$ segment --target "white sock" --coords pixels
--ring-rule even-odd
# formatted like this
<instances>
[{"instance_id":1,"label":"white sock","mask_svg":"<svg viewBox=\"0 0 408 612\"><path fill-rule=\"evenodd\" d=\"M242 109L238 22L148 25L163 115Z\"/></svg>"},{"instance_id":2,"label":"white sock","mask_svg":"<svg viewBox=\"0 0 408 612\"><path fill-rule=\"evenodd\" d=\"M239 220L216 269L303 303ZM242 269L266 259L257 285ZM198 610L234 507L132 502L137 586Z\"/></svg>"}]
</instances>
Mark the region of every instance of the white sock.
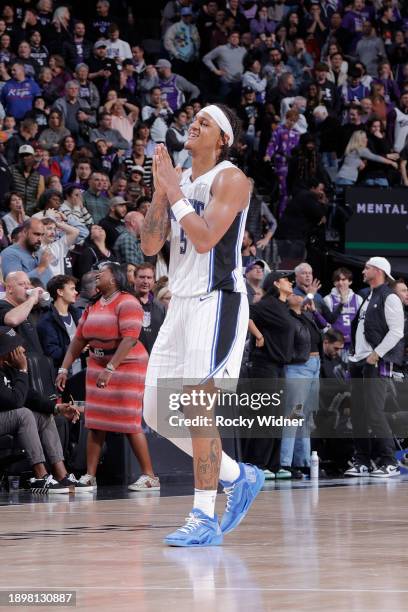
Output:
<instances>
[{"instance_id":1,"label":"white sock","mask_svg":"<svg viewBox=\"0 0 408 612\"><path fill-rule=\"evenodd\" d=\"M216 498L217 490L206 490L194 489L194 500L193 507L198 509L211 518L214 518L215 506L215 502Z\"/></svg>"},{"instance_id":2,"label":"white sock","mask_svg":"<svg viewBox=\"0 0 408 612\"><path fill-rule=\"evenodd\" d=\"M232 483L237 480L240 474L240 468L237 462L230 457L223 451L221 460L220 471L220 477L219 475L220 480Z\"/></svg>"}]
</instances>

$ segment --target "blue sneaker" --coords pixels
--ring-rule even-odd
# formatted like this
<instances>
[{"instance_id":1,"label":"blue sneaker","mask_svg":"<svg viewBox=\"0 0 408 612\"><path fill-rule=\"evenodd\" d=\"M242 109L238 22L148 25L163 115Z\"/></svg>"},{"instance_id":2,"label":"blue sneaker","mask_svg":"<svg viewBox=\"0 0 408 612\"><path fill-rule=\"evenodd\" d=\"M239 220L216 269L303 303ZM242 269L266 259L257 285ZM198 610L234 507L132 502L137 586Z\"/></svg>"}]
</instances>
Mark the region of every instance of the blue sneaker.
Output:
<instances>
[{"instance_id":1,"label":"blue sneaker","mask_svg":"<svg viewBox=\"0 0 408 612\"><path fill-rule=\"evenodd\" d=\"M262 470L252 465L243 463L239 463L240 469L240 475L237 480L232 483L222 482L221 483L227 496L227 501L226 508L221 520L221 530L224 534L233 530L243 520L256 497L262 488L265 480L265 476Z\"/></svg>"},{"instance_id":2,"label":"blue sneaker","mask_svg":"<svg viewBox=\"0 0 408 612\"><path fill-rule=\"evenodd\" d=\"M216 514L213 519L205 514L197 508L194 508L186 519L185 525L179 528L164 539L164 543L171 546L190 547L210 546L222 544L223 537Z\"/></svg>"}]
</instances>

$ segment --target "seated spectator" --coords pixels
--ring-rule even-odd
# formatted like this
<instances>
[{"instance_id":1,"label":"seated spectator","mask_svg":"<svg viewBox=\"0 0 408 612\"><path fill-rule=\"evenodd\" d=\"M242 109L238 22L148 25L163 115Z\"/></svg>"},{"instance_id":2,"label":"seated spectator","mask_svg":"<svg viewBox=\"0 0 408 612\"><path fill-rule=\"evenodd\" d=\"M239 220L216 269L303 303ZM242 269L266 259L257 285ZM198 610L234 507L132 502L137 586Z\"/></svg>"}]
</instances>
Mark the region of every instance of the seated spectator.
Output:
<instances>
[{"instance_id":1,"label":"seated spectator","mask_svg":"<svg viewBox=\"0 0 408 612\"><path fill-rule=\"evenodd\" d=\"M96 279L97 271L93 270L84 274L81 279L80 292L75 303L75 306L82 314L85 309L90 303L92 299L97 294L96 285Z\"/></svg>"},{"instance_id":2,"label":"seated spectator","mask_svg":"<svg viewBox=\"0 0 408 612\"><path fill-rule=\"evenodd\" d=\"M144 171L143 167L139 166L132 166L130 169L130 174L129 179L127 183L127 190L131 190L135 198L136 194L138 198L143 197L150 193L150 189L144 185ZM135 193L137 189L137 194Z\"/></svg>"},{"instance_id":3,"label":"seated spectator","mask_svg":"<svg viewBox=\"0 0 408 612\"><path fill-rule=\"evenodd\" d=\"M72 76L70 72L66 68L65 59L60 55L56 54L50 56L48 64L52 74L52 79L50 83L51 90L53 91L57 98L62 98L66 92L66 87Z\"/></svg>"},{"instance_id":4,"label":"seated spectator","mask_svg":"<svg viewBox=\"0 0 408 612\"><path fill-rule=\"evenodd\" d=\"M9 273L20 271L29 277L37 277L45 284L51 278L52 274L49 264L51 263L52 255L45 251L40 254L41 244L45 231L42 221L35 219L29 219L23 223L23 230L19 235L17 242L3 250L1 255L2 261L2 272L5 279Z\"/></svg>"},{"instance_id":5,"label":"seated spectator","mask_svg":"<svg viewBox=\"0 0 408 612\"><path fill-rule=\"evenodd\" d=\"M112 104L111 109L112 112L111 119L112 128L118 131L127 142L126 151L129 147L129 143L133 140L133 132L140 113L139 107L124 100L120 99Z\"/></svg>"},{"instance_id":6,"label":"seated spectator","mask_svg":"<svg viewBox=\"0 0 408 612\"><path fill-rule=\"evenodd\" d=\"M52 173L60 177L62 185L64 186L69 182L74 163L73 155L76 151L76 143L74 137L68 133L60 142L57 154L52 159L51 167Z\"/></svg>"},{"instance_id":7,"label":"seated spectator","mask_svg":"<svg viewBox=\"0 0 408 612\"><path fill-rule=\"evenodd\" d=\"M268 81L268 90L270 91L279 85L279 80L283 74L292 74L292 70L289 65L285 63L283 59L284 57L282 50L277 46L276 46L269 50L269 56L267 61L263 68L263 72ZM278 113L279 111L279 106L275 107Z\"/></svg>"},{"instance_id":8,"label":"seated spectator","mask_svg":"<svg viewBox=\"0 0 408 612\"><path fill-rule=\"evenodd\" d=\"M140 244L140 234L144 218L141 213L132 211L125 216L125 229L116 240L114 249L117 259L121 263L126 264L131 263L135 265L143 263L144 259Z\"/></svg>"},{"instance_id":9,"label":"seated spectator","mask_svg":"<svg viewBox=\"0 0 408 612\"><path fill-rule=\"evenodd\" d=\"M157 300L165 309L167 312L172 295L168 285L164 285L156 294L156 298Z\"/></svg>"},{"instance_id":10,"label":"seated spectator","mask_svg":"<svg viewBox=\"0 0 408 612\"><path fill-rule=\"evenodd\" d=\"M8 139L5 149L5 156L7 161L10 165L16 163L18 160L18 151L21 146L26 145L30 145L33 147L36 143L36 137L38 133L38 126L34 119L28 118L20 122L18 133Z\"/></svg>"},{"instance_id":11,"label":"seated spectator","mask_svg":"<svg viewBox=\"0 0 408 612\"><path fill-rule=\"evenodd\" d=\"M150 354L160 329L165 317L166 312L165 307L154 298L153 291L155 280L155 276L154 265L147 263L140 263L136 268L134 276L134 288L137 296L142 306L144 313L142 325L142 330L140 334L140 340L148 352Z\"/></svg>"},{"instance_id":12,"label":"seated spectator","mask_svg":"<svg viewBox=\"0 0 408 612\"><path fill-rule=\"evenodd\" d=\"M16 192L10 192L5 195L4 205L10 211L2 217L2 224L6 235L9 239L12 232L15 228L22 225L25 221L29 219L29 216L25 214L23 201L20 195Z\"/></svg>"},{"instance_id":13,"label":"seated spectator","mask_svg":"<svg viewBox=\"0 0 408 612\"><path fill-rule=\"evenodd\" d=\"M22 197L24 205L28 215L35 211L37 200L44 190L45 186L44 181L44 177L40 175L36 168L35 152L31 145L22 145L18 150L18 162L10 167L10 172L12 176L12 189Z\"/></svg>"},{"instance_id":14,"label":"seated spectator","mask_svg":"<svg viewBox=\"0 0 408 612\"><path fill-rule=\"evenodd\" d=\"M242 87L244 91L247 88L251 88L256 94L256 102L261 103L265 102L265 95L267 83L267 79L261 77L261 71L262 67L260 61L256 57L250 56L244 60L244 65L245 71L242 77Z\"/></svg>"},{"instance_id":15,"label":"seated spectator","mask_svg":"<svg viewBox=\"0 0 408 612\"><path fill-rule=\"evenodd\" d=\"M150 133L150 126L143 122L140 122L136 129L136 136L135 140L139 139L143 142L144 148L144 153L148 158L152 158L156 145L155 141L151 138Z\"/></svg>"},{"instance_id":16,"label":"seated spectator","mask_svg":"<svg viewBox=\"0 0 408 612\"><path fill-rule=\"evenodd\" d=\"M94 223L99 223L100 220L108 214L109 206L109 199L103 193L104 180L102 172L93 172L89 179L89 187L83 196L83 200L84 204L92 216Z\"/></svg>"},{"instance_id":17,"label":"seated spectator","mask_svg":"<svg viewBox=\"0 0 408 612\"><path fill-rule=\"evenodd\" d=\"M123 62L119 78L120 80L119 89L116 101L121 100L121 101L125 100L130 104L134 106L138 104L140 101L141 92L138 86L139 79L132 59L128 59ZM139 110L139 106L136 106L137 110Z\"/></svg>"},{"instance_id":18,"label":"seated spectator","mask_svg":"<svg viewBox=\"0 0 408 612\"><path fill-rule=\"evenodd\" d=\"M37 326L37 330L45 355L52 358L56 372L61 365L66 352L71 341L75 334L77 325L81 315L80 311L74 306L78 293L76 290L76 280L74 277L60 274L53 277L47 284L47 290L50 294L52 301L50 308L41 316ZM82 370L84 364L79 357L72 365L68 376L72 376Z\"/></svg>"},{"instance_id":19,"label":"seated spectator","mask_svg":"<svg viewBox=\"0 0 408 612\"><path fill-rule=\"evenodd\" d=\"M93 158L93 169L102 173L108 174L109 177L113 177L119 169L119 158L117 153L113 147L109 148L107 141L103 138L99 138L94 144L96 151L95 155Z\"/></svg>"},{"instance_id":20,"label":"seated spectator","mask_svg":"<svg viewBox=\"0 0 408 612\"><path fill-rule=\"evenodd\" d=\"M328 80L334 83L335 86L339 88L340 87L347 83L348 63L344 59L343 55L338 49L335 52L331 54L327 60L327 63L330 69L328 76Z\"/></svg>"},{"instance_id":21,"label":"seated spectator","mask_svg":"<svg viewBox=\"0 0 408 612\"><path fill-rule=\"evenodd\" d=\"M366 67L367 73L373 77L377 77L379 62L386 58L386 54L384 44L381 38L376 35L376 31L373 25L370 21L365 21L362 26L362 37L357 44L356 51L356 56Z\"/></svg>"},{"instance_id":22,"label":"seated spectator","mask_svg":"<svg viewBox=\"0 0 408 612\"><path fill-rule=\"evenodd\" d=\"M109 211L108 215L101 219L99 225L105 230L106 238L106 245L109 250L113 250L116 241L119 236L125 229L124 219L127 213L127 203L125 199L119 195L110 199Z\"/></svg>"},{"instance_id":23,"label":"seated spectator","mask_svg":"<svg viewBox=\"0 0 408 612\"><path fill-rule=\"evenodd\" d=\"M108 261L116 261L115 255L106 245L106 234L104 229L100 226L94 223L90 228L89 236L84 243L84 247L74 265L74 272L77 277L80 278L85 274L96 268L99 264Z\"/></svg>"},{"instance_id":24,"label":"seated spectator","mask_svg":"<svg viewBox=\"0 0 408 612\"><path fill-rule=\"evenodd\" d=\"M62 447L53 415L61 415L74 422L79 419L79 413L75 407L69 404L56 404L55 400L51 400L29 387L28 366L22 338L9 327L3 325L0 331L0 435L10 434L17 437L20 445L27 453L34 475L29 482L32 493L70 493L76 489L89 490L78 483L73 474L68 475L65 467ZM52 475L48 474L45 464L46 455L52 470Z\"/></svg>"},{"instance_id":25,"label":"seated spectator","mask_svg":"<svg viewBox=\"0 0 408 612\"><path fill-rule=\"evenodd\" d=\"M100 139L105 139L109 148L113 147L118 150L126 151L128 148L128 142L117 129L112 129L112 114L104 111L100 116L98 127L91 130L90 135L90 142L95 142Z\"/></svg>"},{"instance_id":26,"label":"seated spectator","mask_svg":"<svg viewBox=\"0 0 408 612\"><path fill-rule=\"evenodd\" d=\"M73 185L68 187L64 191L64 195L65 199L59 210L65 217L69 224L79 229L79 238L82 242L89 234L88 227L94 223L91 215L84 204L81 191L79 188Z\"/></svg>"},{"instance_id":27,"label":"seated spectator","mask_svg":"<svg viewBox=\"0 0 408 612\"><path fill-rule=\"evenodd\" d=\"M17 61L22 63L26 77L35 80L36 76L40 69L40 65L33 59L31 57L31 48L29 42L23 41L18 45L17 52Z\"/></svg>"},{"instance_id":28,"label":"seated spectator","mask_svg":"<svg viewBox=\"0 0 408 612\"><path fill-rule=\"evenodd\" d=\"M124 159L123 166L128 176L130 176L130 169L135 166L139 166L143 168L144 172L144 183L150 188L152 184L152 164L153 162L152 157L148 157L145 152L145 146L143 140L137 136L132 145L132 150L130 155Z\"/></svg>"},{"instance_id":29,"label":"seated spectator","mask_svg":"<svg viewBox=\"0 0 408 612\"><path fill-rule=\"evenodd\" d=\"M312 55L307 51L305 42L303 38L296 38L294 42L294 51L292 56L288 60L287 64L294 76L298 87L311 81L312 77L312 70L314 63Z\"/></svg>"},{"instance_id":30,"label":"seated spectator","mask_svg":"<svg viewBox=\"0 0 408 612\"><path fill-rule=\"evenodd\" d=\"M79 229L70 225L57 217L56 219L48 218L43 219L43 223L45 231L42 243L42 251L50 253L52 258L49 264L49 268L53 276L60 274L65 274L72 271L72 263L68 253L77 240L79 235Z\"/></svg>"},{"instance_id":31,"label":"seated spectator","mask_svg":"<svg viewBox=\"0 0 408 612\"><path fill-rule=\"evenodd\" d=\"M383 84L384 88L384 94L385 102L388 103L392 102L394 103L398 103L400 96L400 91L397 82L394 80L390 63L386 60L378 63L378 77L374 81L375 83L379 83Z\"/></svg>"},{"instance_id":32,"label":"seated spectator","mask_svg":"<svg viewBox=\"0 0 408 612\"><path fill-rule=\"evenodd\" d=\"M22 120L25 116L32 108L35 97L41 94L41 90L35 80L26 77L23 63L15 61L11 66L11 78L6 82L1 90L0 99L6 113L12 115L18 120Z\"/></svg>"},{"instance_id":33,"label":"seated spectator","mask_svg":"<svg viewBox=\"0 0 408 612\"><path fill-rule=\"evenodd\" d=\"M37 209L39 211L32 215L32 218L37 218L43 220L47 217L51 217L53 218L60 217L56 213L59 209L62 203L63 199L62 193L56 190L52 189L46 189L42 194L39 199Z\"/></svg>"}]
</instances>

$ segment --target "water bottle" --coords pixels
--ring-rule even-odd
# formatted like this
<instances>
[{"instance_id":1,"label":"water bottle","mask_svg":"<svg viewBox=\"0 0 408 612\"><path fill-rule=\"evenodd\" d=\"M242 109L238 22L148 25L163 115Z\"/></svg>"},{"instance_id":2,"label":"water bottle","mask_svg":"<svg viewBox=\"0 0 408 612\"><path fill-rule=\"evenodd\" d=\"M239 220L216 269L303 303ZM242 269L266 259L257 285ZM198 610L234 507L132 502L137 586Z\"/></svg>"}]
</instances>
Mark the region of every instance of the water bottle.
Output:
<instances>
[{"instance_id":1,"label":"water bottle","mask_svg":"<svg viewBox=\"0 0 408 612\"><path fill-rule=\"evenodd\" d=\"M311 457L310 468L310 479L313 480L318 480L319 476L319 458L317 454L317 451L312 451Z\"/></svg>"}]
</instances>

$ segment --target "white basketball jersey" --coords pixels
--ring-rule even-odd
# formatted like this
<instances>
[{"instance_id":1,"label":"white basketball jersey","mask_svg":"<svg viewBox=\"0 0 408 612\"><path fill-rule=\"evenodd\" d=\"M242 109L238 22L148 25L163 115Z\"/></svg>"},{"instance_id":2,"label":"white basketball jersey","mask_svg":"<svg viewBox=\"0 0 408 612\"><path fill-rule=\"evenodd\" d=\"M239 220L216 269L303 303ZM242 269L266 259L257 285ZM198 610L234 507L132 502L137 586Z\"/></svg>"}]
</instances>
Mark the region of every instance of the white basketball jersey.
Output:
<instances>
[{"instance_id":1,"label":"white basketball jersey","mask_svg":"<svg viewBox=\"0 0 408 612\"><path fill-rule=\"evenodd\" d=\"M171 233L169 279L169 284L172 294L181 297L193 297L203 295L215 290L224 290L233 292L246 293L246 287L242 272L241 248L249 202L247 207L238 214L232 224L222 238L209 252L202 254L197 252L180 225L171 213ZM230 161L222 161L212 169L195 180L191 180L192 169L187 170L181 175L180 185L182 192L192 205L198 215L202 216L212 197L211 186L217 174L224 169L235 167Z\"/></svg>"}]
</instances>

